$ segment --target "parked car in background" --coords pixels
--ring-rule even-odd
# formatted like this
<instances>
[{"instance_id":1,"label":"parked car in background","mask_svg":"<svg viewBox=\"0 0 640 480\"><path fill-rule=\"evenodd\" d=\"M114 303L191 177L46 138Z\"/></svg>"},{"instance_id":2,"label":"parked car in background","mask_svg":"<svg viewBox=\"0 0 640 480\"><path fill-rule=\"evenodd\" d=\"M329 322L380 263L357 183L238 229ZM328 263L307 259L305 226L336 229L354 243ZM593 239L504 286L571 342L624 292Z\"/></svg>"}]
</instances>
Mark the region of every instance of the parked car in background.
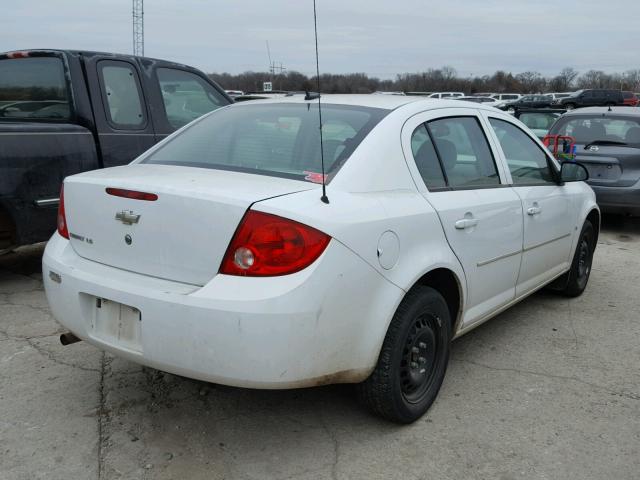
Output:
<instances>
[{"instance_id":1,"label":"parked car in background","mask_svg":"<svg viewBox=\"0 0 640 480\"><path fill-rule=\"evenodd\" d=\"M473 94L473 96L480 97L490 97L494 95L495 95L495 93L485 92L480 92L482 93L477 93Z\"/></svg>"},{"instance_id":2,"label":"parked car in background","mask_svg":"<svg viewBox=\"0 0 640 480\"><path fill-rule=\"evenodd\" d=\"M512 101L517 100L523 96L521 94L513 93L497 93L492 95L491 94L492 98L494 98L501 101Z\"/></svg>"},{"instance_id":3,"label":"parked car in background","mask_svg":"<svg viewBox=\"0 0 640 480\"><path fill-rule=\"evenodd\" d=\"M439 99L457 97L463 97L465 96L463 92L435 92L437 93L433 93L427 98L432 98Z\"/></svg>"},{"instance_id":4,"label":"parked car in background","mask_svg":"<svg viewBox=\"0 0 640 480\"><path fill-rule=\"evenodd\" d=\"M523 108L514 112L514 116L527 126L538 138L542 140L548 134L550 129L557 119L567 111L560 109L531 109Z\"/></svg>"},{"instance_id":5,"label":"parked car in background","mask_svg":"<svg viewBox=\"0 0 640 480\"><path fill-rule=\"evenodd\" d=\"M527 95L516 100L503 103L499 108L512 113L522 108L547 108L551 106L553 102L552 97L545 95Z\"/></svg>"},{"instance_id":6,"label":"parked car in background","mask_svg":"<svg viewBox=\"0 0 640 480\"><path fill-rule=\"evenodd\" d=\"M565 98L560 99L559 106L568 110L571 110L577 108L593 106L620 106L624 105L623 91L611 89L587 89L585 90L580 90Z\"/></svg>"},{"instance_id":7,"label":"parked car in background","mask_svg":"<svg viewBox=\"0 0 640 480\"><path fill-rule=\"evenodd\" d=\"M603 212L640 215L640 110L626 107L618 107L608 108L599 107L575 110L560 117L550 130L549 134L575 137L576 145L576 160L584 165L589 170L589 178L588 182L596 193L597 201Z\"/></svg>"},{"instance_id":8,"label":"parked car in background","mask_svg":"<svg viewBox=\"0 0 640 480\"><path fill-rule=\"evenodd\" d=\"M56 226L56 212L61 182L66 176L88 170L126 164L177 129L203 114L231 103L231 99L207 75L191 67L163 60L94 52L50 50L31 50L0 54L0 197L0 252L22 245L47 240Z\"/></svg>"},{"instance_id":9,"label":"parked car in background","mask_svg":"<svg viewBox=\"0 0 640 480\"><path fill-rule=\"evenodd\" d=\"M446 372L452 339L464 334L547 284L569 296L578 296L586 289L599 230L599 212L583 166L573 163L560 166L543 145L513 117L490 107L445 100L425 100L409 96L365 95L322 95L322 144L317 100L299 96L236 104L204 116L128 165L70 176L65 180L57 230L43 256L43 283L53 316L76 336L130 361L205 381L249 388L295 388L334 383L355 383L363 404L382 417L405 424L420 418L436 398Z\"/></svg>"},{"instance_id":10,"label":"parked car in background","mask_svg":"<svg viewBox=\"0 0 640 480\"><path fill-rule=\"evenodd\" d=\"M225 90L225 92L229 97L233 98L244 95L244 92L240 90Z\"/></svg>"},{"instance_id":11,"label":"parked car in background","mask_svg":"<svg viewBox=\"0 0 640 480\"><path fill-rule=\"evenodd\" d=\"M492 106L496 107L504 103L493 98L488 97L476 96L466 96L464 97L457 97L453 98L454 100L467 101L475 103L480 103L488 106Z\"/></svg>"},{"instance_id":12,"label":"parked car in background","mask_svg":"<svg viewBox=\"0 0 640 480\"><path fill-rule=\"evenodd\" d=\"M629 106L636 107L640 103L640 99L632 92L628 91L624 91L622 92L623 96L623 101L624 105Z\"/></svg>"},{"instance_id":13,"label":"parked car in background","mask_svg":"<svg viewBox=\"0 0 640 480\"><path fill-rule=\"evenodd\" d=\"M551 97L553 101L553 103L559 103L560 99L567 98L572 95L572 92L566 92L558 93L554 92L552 93L548 93L544 94L547 95Z\"/></svg>"}]
</instances>

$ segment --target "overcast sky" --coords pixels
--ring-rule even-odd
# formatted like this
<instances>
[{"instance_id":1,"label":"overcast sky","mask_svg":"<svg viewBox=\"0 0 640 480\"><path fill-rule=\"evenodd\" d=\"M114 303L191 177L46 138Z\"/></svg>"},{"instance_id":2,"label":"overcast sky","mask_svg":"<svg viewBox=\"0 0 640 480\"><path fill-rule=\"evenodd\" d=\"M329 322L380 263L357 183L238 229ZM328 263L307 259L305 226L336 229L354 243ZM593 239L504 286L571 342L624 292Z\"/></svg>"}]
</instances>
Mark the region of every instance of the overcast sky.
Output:
<instances>
[{"instance_id":1,"label":"overcast sky","mask_svg":"<svg viewBox=\"0 0 640 480\"><path fill-rule=\"evenodd\" d=\"M638 49L640 42L640 0L317 0L321 72L363 72L383 78L392 78L398 73L419 71L451 64L463 76L489 74L500 68L515 73L532 69L551 76L567 65L581 71L599 69L611 72L640 68ZM269 41L272 59L290 69L313 75L315 71L312 0L145 0L145 55L191 64L208 72L266 71L269 65L265 41ZM132 47L131 0L4 0L0 26L0 51L42 47L94 50L131 53Z\"/></svg>"}]
</instances>

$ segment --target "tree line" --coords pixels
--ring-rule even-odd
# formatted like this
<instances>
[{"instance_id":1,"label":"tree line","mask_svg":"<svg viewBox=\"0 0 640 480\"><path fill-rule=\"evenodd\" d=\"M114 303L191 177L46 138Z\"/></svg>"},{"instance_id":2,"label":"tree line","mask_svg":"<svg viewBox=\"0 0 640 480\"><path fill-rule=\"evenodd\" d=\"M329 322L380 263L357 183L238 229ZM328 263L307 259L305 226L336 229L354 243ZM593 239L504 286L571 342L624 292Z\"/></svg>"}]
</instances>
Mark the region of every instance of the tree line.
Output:
<instances>
[{"instance_id":1,"label":"tree line","mask_svg":"<svg viewBox=\"0 0 640 480\"><path fill-rule=\"evenodd\" d=\"M590 70L581 74L571 67L565 68L555 76L547 77L535 71L527 71L515 74L499 70L492 75L461 77L453 67L445 66L437 69L429 69L423 72L398 74L394 80L384 80L369 76L365 73L337 74L320 74L321 91L325 93L371 93L377 91L428 92L447 91L459 91L471 94L486 92L544 93L551 92L562 92L588 88L609 88L640 92L640 69L630 70L623 73L609 73L599 70ZM210 77L226 89L232 90L253 91L262 91L263 82L271 81L275 90L300 91L317 91L317 76L309 77L299 72L294 71L273 75L268 72L257 72L249 71L235 75L227 73L210 73Z\"/></svg>"}]
</instances>

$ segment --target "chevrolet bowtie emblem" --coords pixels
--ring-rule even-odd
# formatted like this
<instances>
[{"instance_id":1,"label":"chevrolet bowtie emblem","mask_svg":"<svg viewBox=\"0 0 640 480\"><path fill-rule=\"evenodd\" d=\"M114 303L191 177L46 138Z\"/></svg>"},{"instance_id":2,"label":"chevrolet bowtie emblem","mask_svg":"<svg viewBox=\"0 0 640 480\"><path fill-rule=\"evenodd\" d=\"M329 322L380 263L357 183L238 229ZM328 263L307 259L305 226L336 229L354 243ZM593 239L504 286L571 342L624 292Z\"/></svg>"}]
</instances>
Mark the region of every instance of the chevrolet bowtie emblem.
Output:
<instances>
[{"instance_id":1,"label":"chevrolet bowtie emblem","mask_svg":"<svg viewBox=\"0 0 640 480\"><path fill-rule=\"evenodd\" d=\"M140 215L135 214L131 211L124 210L115 214L115 219L120 221L126 225L131 225L138 222L140 218Z\"/></svg>"}]
</instances>

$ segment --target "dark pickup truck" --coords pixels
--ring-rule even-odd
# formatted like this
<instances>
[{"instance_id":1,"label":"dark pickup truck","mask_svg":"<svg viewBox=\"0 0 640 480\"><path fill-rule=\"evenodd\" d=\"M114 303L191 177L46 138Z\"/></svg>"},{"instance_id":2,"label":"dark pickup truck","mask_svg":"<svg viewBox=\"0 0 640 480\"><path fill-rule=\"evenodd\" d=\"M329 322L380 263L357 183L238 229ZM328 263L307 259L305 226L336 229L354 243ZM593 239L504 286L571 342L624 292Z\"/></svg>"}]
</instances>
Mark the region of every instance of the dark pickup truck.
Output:
<instances>
[{"instance_id":1,"label":"dark pickup truck","mask_svg":"<svg viewBox=\"0 0 640 480\"><path fill-rule=\"evenodd\" d=\"M197 117L233 102L222 89L199 70L185 65L149 58L96 52L45 50L30 50L0 54L0 254L16 246L47 240L56 228L56 213L61 182L66 176L89 170L126 164L157 142Z\"/></svg>"}]
</instances>

